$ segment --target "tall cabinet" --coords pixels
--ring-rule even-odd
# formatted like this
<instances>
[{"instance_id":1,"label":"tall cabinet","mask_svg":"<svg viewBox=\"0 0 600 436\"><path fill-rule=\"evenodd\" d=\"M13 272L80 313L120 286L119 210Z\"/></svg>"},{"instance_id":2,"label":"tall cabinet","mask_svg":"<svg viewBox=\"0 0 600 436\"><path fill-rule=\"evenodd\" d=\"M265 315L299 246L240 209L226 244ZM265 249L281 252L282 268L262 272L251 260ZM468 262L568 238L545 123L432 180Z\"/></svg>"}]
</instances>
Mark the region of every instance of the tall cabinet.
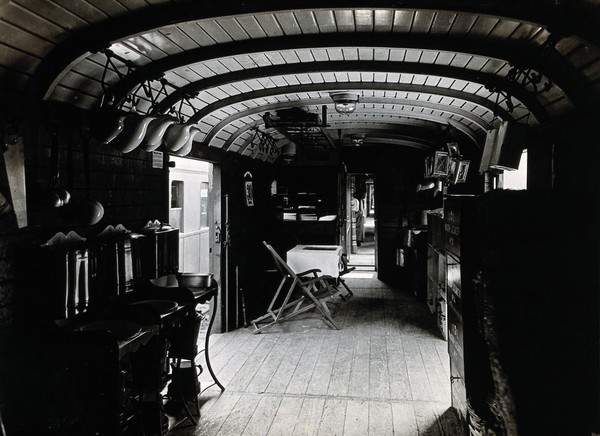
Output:
<instances>
[{"instance_id":1,"label":"tall cabinet","mask_svg":"<svg viewBox=\"0 0 600 436\"><path fill-rule=\"evenodd\" d=\"M440 213L428 213L428 221L427 268L427 294L426 298L427 304L432 314L434 314L438 328L442 337L447 340L448 331L447 326L447 301L446 278L446 260L444 236L444 226L443 215Z\"/></svg>"},{"instance_id":2,"label":"tall cabinet","mask_svg":"<svg viewBox=\"0 0 600 436\"><path fill-rule=\"evenodd\" d=\"M477 242L477 196L447 196L444 205L444 245L446 256L447 297L448 309L448 347L450 359L452 405L456 410L464 425L474 426L478 415L475 411L480 409L479 403L485 400L486 388L489 378L489 363L486 355L481 353L481 338L476 309L476 300L473 281L478 267ZM473 427L470 434L477 434Z\"/></svg>"}]
</instances>

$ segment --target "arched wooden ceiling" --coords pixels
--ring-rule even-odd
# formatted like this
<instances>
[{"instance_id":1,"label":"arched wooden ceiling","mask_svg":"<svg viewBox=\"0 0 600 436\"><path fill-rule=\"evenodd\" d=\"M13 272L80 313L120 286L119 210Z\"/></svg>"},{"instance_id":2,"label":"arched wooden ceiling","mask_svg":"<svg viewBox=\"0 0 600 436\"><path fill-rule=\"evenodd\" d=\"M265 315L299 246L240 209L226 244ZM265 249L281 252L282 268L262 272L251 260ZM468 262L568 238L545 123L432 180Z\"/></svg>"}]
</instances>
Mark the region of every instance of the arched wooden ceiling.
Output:
<instances>
[{"instance_id":1,"label":"arched wooden ceiling","mask_svg":"<svg viewBox=\"0 0 600 436\"><path fill-rule=\"evenodd\" d=\"M360 136L364 143L382 143L421 148L437 146L435 132L452 131L464 141L481 146L487 129L502 118L532 125L543 124L598 102L600 69L599 1L531 1L453 2L448 1L394 2L318 1L202 2L183 0L36 0L0 0L0 51L0 78L4 89L23 89L30 95L90 110L111 104L128 111L156 114L175 113L200 129L195 146L213 146L273 162L287 141L272 125L265 125L265 114L296 108L321 116L318 131L335 147L352 144L352 138ZM348 116L335 113L329 92L350 90L360 96L356 111ZM278 147L265 154L252 145L259 137L268 136Z\"/></svg>"}]
</instances>

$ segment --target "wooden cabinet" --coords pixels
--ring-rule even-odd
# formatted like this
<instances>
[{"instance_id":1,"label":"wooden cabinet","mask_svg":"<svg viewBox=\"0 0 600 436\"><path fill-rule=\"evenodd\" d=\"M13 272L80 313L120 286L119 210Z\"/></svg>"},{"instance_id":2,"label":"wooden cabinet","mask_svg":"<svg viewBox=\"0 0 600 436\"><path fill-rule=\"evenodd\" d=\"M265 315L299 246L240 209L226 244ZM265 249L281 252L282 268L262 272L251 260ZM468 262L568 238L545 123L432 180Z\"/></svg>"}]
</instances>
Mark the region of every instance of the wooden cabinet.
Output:
<instances>
[{"instance_id":1,"label":"wooden cabinet","mask_svg":"<svg viewBox=\"0 0 600 436\"><path fill-rule=\"evenodd\" d=\"M475 311L472 281L474 265L476 261L474 249L476 226L475 215L477 198L469 196L450 196L445 199L444 216L444 247L446 255L446 269L448 332L448 349L450 358L451 386L451 394L452 404L466 428L472 399L477 396L479 378L477 373L480 369L477 350L477 319Z\"/></svg>"},{"instance_id":2,"label":"wooden cabinet","mask_svg":"<svg viewBox=\"0 0 600 436\"><path fill-rule=\"evenodd\" d=\"M443 338L447 340L448 336L447 323L446 267L446 257L443 242L444 227L441 215L431 214L428 217L428 246L427 283L427 304L432 314L435 315L438 328Z\"/></svg>"}]
</instances>

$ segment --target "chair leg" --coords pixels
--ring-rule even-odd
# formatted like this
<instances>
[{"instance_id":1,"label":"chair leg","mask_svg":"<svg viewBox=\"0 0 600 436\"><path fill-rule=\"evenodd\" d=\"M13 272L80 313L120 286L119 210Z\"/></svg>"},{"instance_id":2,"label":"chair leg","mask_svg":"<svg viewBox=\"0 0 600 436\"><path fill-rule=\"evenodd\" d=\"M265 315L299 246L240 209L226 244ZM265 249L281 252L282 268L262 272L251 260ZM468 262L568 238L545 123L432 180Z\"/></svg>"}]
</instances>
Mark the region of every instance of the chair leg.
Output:
<instances>
[{"instance_id":1,"label":"chair leg","mask_svg":"<svg viewBox=\"0 0 600 436\"><path fill-rule=\"evenodd\" d=\"M334 321L331 313L325 301L317 298L312 294L312 289L317 293L318 289L314 283L310 289L305 290L310 297L318 311L325 317L325 320L329 322L335 329L339 330L339 328Z\"/></svg>"},{"instance_id":2,"label":"chair leg","mask_svg":"<svg viewBox=\"0 0 600 436\"><path fill-rule=\"evenodd\" d=\"M339 281L342 285L347 291L349 293L345 296L347 297L350 297L354 295L352 290L348 287L343 278L339 278Z\"/></svg>"}]
</instances>

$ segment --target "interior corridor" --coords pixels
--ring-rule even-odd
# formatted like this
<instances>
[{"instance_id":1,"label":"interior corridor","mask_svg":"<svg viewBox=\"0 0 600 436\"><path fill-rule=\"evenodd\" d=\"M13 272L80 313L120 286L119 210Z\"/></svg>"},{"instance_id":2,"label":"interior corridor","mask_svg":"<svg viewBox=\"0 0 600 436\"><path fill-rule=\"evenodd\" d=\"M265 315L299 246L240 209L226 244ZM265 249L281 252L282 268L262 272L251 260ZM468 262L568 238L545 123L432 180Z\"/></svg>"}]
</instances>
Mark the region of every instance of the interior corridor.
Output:
<instances>
[{"instance_id":1,"label":"interior corridor","mask_svg":"<svg viewBox=\"0 0 600 436\"><path fill-rule=\"evenodd\" d=\"M337 306L333 316L342 328L338 331L330 329L314 312L274 326L257 335L253 334L253 327L211 336L211 360L218 377L227 389L221 394L213 386L202 394L201 418L198 427L187 427L174 431L173 435L204 435L208 436L265 435L460 435L450 404L449 361L446 342L439 337L432 318L424 304L417 302L412 295L389 287L373 278L365 278L364 270L346 280L356 294L350 300ZM202 388L208 386L208 374L206 370L201 376Z\"/></svg>"}]
</instances>

